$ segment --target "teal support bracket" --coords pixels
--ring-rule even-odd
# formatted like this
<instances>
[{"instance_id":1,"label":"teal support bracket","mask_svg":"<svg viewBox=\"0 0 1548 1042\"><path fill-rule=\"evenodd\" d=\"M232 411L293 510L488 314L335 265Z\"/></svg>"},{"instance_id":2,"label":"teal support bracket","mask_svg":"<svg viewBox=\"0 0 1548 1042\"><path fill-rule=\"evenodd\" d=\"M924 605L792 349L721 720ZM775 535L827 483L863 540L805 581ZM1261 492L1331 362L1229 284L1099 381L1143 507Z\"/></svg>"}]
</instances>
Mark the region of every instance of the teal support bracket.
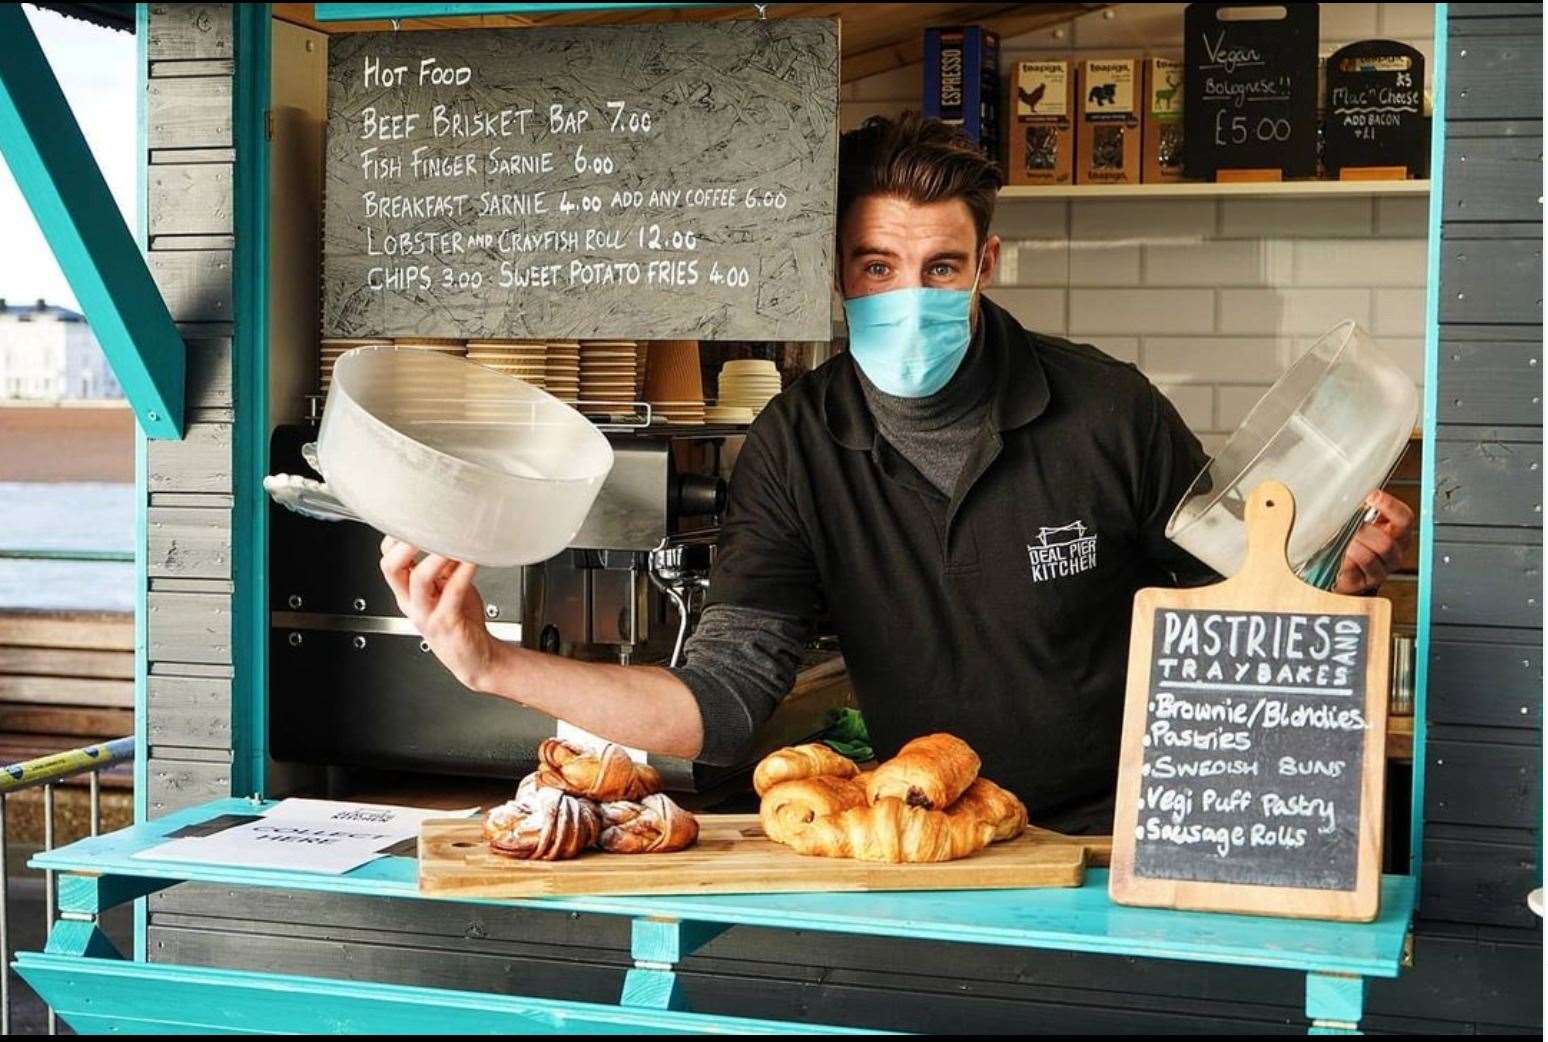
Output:
<instances>
[{"instance_id":1,"label":"teal support bracket","mask_svg":"<svg viewBox=\"0 0 1548 1042\"><path fill-rule=\"evenodd\" d=\"M72 920L57 921L49 932L45 950L46 954L118 960L123 960L122 954L94 921Z\"/></svg>"},{"instance_id":2,"label":"teal support bracket","mask_svg":"<svg viewBox=\"0 0 1548 1042\"><path fill-rule=\"evenodd\" d=\"M20 4L0 6L0 150L54 254L145 433L152 438L177 439L183 435L186 348L133 237L117 207Z\"/></svg>"},{"instance_id":3,"label":"teal support bracket","mask_svg":"<svg viewBox=\"0 0 1548 1042\"><path fill-rule=\"evenodd\" d=\"M1363 1015L1365 992L1365 978L1357 975L1322 973L1309 973L1307 977L1305 1014L1312 1021L1308 1034L1359 1034L1359 1023Z\"/></svg>"},{"instance_id":4,"label":"teal support bracket","mask_svg":"<svg viewBox=\"0 0 1548 1042\"><path fill-rule=\"evenodd\" d=\"M175 885L177 881L149 878L106 875L100 876L61 874L57 881L57 903L60 912L95 916L102 912Z\"/></svg>"},{"instance_id":5,"label":"teal support bracket","mask_svg":"<svg viewBox=\"0 0 1548 1042\"><path fill-rule=\"evenodd\" d=\"M453 17L510 14L526 15L586 11L658 9L684 9L731 6L723 3L609 2L525 2L512 3L314 3L314 17L320 22Z\"/></svg>"},{"instance_id":6,"label":"teal support bracket","mask_svg":"<svg viewBox=\"0 0 1548 1042\"><path fill-rule=\"evenodd\" d=\"M677 963L729 929L729 924L694 921L685 922L669 918L634 918L631 930L631 953L636 965L626 973L620 1006L682 1011L685 1005L675 968Z\"/></svg>"}]
</instances>

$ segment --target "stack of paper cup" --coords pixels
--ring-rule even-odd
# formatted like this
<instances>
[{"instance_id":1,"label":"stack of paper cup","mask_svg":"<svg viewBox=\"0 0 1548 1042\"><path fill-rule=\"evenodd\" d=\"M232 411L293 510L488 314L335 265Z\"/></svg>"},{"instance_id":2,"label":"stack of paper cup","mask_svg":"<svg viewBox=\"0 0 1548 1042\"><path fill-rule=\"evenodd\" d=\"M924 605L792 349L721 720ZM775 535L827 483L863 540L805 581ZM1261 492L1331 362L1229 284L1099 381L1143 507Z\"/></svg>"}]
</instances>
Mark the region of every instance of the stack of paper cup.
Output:
<instances>
[{"instance_id":1,"label":"stack of paper cup","mask_svg":"<svg viewBox=\"0 0 1548 1042\"><path fill-rule=\"evenodd\" d=\"M710 419L716 422L750 422L781 389L781 378L776 364L770 360L747 359L727 361L720 371L718 400Z\"/></svg>"},{"instance_id":2,"label":"stack of paper cup","mask_svg":"<svg viewBox=\"0 0 1548 1042\"><path fill-rule=\"evenodd\" d=\"M393 340L394 346L401 350L420 350L460 357L465 357L467 353L467 346L465 341L459 339L416 337L400 337Z\"/></svg>"},{"instance_id":3,"label":"stack of paper cup","mask_svg":"<svg viewBox=\"0 0 1548 1042\"><path fill-rule=\"evenodd\" d=\"M668 423L701 424L706 420L698 341L655 341L650 344L646 356L645 398L651 404L653 417Z\"/></svg>"},{"instance_id":4,"label":"stack of paper cup","mask_svg":"<svg viewBox=\"0 0 1548 1042\"><path fill-rule=\"evenodd\" d=\"M545 372L545 388L551 394L565 401L574 402L580 397L580 345L578 341L549 341L547 345Z\"/></svg>"},{"instance_id":5,"label":"stack of paper cup","mask_svg":"<svg viewBox=\"0 0 1548 1042\"><path fill-rule=\"evenodd\" d=\"M628 405L636 400L636 375L638 360L637 344L632 341L593 341L581 344L580 363L580 400L588 405L607 406L606 412L629 412Z\"/></svg>"},{"instance_id":6,"label":"stack of paper cup","mask_svg":"<svg viewBox=\"0 0 1548 1042\"><path fill-rule=\"evenodd\" d=\"M487 368L513 376L539 388L545 388L547 347L543 341L492 340L468 341L467 356L469 360Z\"/></svg>"},{"instance_id":7,"label":"stack of paper cup","mask_svg":"<svg viewBox=\"0 0 1548 1042\"><path fill-rule=\"evenodd\" d=\"M349 338L347 339L325 339L321 341L319 365L319 385L321 393L326 394L330 386L333 367L341 356L351 350L360 347L391 345L392 341L384 338L377 339L361 338Z\"/></svg>"}]
</instances>

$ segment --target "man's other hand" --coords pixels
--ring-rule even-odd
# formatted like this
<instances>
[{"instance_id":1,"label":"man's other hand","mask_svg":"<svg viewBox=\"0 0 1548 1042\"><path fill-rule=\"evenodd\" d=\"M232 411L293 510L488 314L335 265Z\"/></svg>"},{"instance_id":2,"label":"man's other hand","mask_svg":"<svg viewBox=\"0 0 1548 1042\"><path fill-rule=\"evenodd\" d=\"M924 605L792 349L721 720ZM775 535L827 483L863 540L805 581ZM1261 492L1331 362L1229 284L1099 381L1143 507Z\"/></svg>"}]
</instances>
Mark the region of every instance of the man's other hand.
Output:
<instances>
[{"instance_id":1,"label":"man's other hand","mask_svg":"<svg viewBox=\"0 0 1548 1042\"><path fill-rule=\"evenodd\" d=\"M1405 503L1388 493L1377 490L1366 499L1366 506L1376 509L1379 515L1375 521L1362 525L1356 532L1345 553L1334 592L1353 595L1374 592L1400 564L1405 551L1413 536L1414 513Z\"/></svg>"}]
</instances>

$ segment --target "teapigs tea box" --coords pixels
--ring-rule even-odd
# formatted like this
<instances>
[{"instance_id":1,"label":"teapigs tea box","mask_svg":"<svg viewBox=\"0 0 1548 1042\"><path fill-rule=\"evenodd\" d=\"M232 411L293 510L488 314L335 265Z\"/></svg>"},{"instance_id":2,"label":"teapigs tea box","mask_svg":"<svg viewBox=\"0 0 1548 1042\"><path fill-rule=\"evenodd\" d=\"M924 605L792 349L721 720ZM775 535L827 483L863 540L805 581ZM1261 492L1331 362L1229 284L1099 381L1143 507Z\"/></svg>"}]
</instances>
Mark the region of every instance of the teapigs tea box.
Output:
<instances>
[{"instance_id":1,"label":"teapigs tea box","mask_svg":"<svg viewBox=\"0 0 1548 1042\"><path fill-rule=\"evenodd\" d=\"M1144 107L1142 178L1146 183L1175 182L1183 179L1183 62L1171 59L1151 57L1144 61Z\"/></svg>"},{"instance_id":2,"label":"teapigs tea box","mask_svg":"<svg viewBox=\"0 0 1548 1042\"><path fill-rule=\"evenodd\" d=\"M1140 58L1104 58L1082 60L1077 87L1078 118L1077 123L1077 182L1095 184L1132 184L1140 182L1141 132L1140 91Z\"/></svg>"},{"instance_id":3,"label":"teapigs tea box","mask_svg":"<svg viewBox=\"0 0 1548 1042\"><path fill-rule=\"evenodd\" d=\"M1069 185L1073 182L1075 142L1074 119L1074 76L1071 62L1064 60L1017 61L1012 67L1008 125L1007 170L1010 183L1020 185Z\"/></svg>"}]
</instances>

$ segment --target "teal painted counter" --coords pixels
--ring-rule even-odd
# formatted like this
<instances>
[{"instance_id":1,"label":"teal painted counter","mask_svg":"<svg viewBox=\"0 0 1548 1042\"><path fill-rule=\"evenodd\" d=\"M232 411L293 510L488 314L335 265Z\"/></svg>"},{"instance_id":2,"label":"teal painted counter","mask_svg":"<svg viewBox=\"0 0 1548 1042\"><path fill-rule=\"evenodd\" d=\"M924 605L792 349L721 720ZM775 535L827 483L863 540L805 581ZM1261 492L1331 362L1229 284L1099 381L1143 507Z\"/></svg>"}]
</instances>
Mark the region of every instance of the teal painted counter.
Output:
<instances>
[{"instance_id":1,"label":"teal painted counter","mask_svg":"<svg viewBox=\"0 0 1548 1042\"><path fill-rule=\"evenodd\" d=\"M456 899L418 893L414 858L385 857L341 876L294 871L157 862L132 856L163 841L168 832L226 813L252 813L263 806L240 798L213 802L105 836L86 839L32 859L32 867L61 873L60 908L79 916L184 881L420 900L442 900L627 916L635 920L634 969L623 1004L676 1008L673 964L731 924L1060 950L1272 968L1308 973L1308 1017L1333 1029L1351 1029L1360 1017L1365 977L1396 977L1401 971L1415 895L1411 877L1384 876L1380 918L1367 925L1124 907L1108 899L1106 871L1090 870L1082 887L1014 890L539 898L519 900Z\"/></svg>"}]
</instances>

